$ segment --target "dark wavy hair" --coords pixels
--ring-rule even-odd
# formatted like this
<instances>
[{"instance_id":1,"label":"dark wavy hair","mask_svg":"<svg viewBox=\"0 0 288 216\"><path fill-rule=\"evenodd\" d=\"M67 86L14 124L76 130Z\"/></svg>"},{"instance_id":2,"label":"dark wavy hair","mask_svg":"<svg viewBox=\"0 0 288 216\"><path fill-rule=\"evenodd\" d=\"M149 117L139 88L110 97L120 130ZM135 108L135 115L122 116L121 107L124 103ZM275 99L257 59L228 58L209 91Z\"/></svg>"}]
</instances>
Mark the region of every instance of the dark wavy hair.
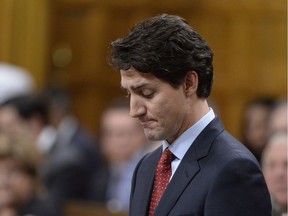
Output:
<instances>
[{"instance_id":1,"label":"dark wavy hair","mask_svg":"<svg viewBox=\"0 0 288 216\"><path fill-rule=\"evenodd\" d=\"M111 47L110 64L115 68L119 70L126 70L132 67L140 72L153 74L156 77L169 83L173 87L177 89L183 82L188 71L196 71L199 81L197 92L198 97L207 98L210 94L213 81L213 52L201 36L188 24L186 20L178 16L163 14L145 20L133 27L126 38L120 38L111 43Z\"/></svg>"}]
</instances>

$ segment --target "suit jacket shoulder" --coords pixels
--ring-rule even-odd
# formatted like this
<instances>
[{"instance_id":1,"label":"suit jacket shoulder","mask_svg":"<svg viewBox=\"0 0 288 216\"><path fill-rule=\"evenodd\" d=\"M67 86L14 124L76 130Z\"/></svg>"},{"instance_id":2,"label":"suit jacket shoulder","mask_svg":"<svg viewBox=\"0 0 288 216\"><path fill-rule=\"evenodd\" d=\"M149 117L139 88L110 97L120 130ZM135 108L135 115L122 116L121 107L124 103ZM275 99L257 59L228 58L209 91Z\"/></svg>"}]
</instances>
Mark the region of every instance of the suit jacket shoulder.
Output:
<instances>
[{"instance_id":1,"label":"suit jacket shoulder","mask_svg":"<svg viewBox=\"0 0 288 216\"><path fill-rule=\"evenodd\" d=\"M200 134L186 153L169 184L155 211L155 215L190 215L221 216L225 215L240 216L266 216L271 215L271 207L269 194L259 165L256 159L244 146L225 131L223 126L218 118L215 118ZM147 215L149 204L150 196L153 184L155 170L161 154L161 147L145 157L139 164L134 174L134 178L132 186L130 216L136 216Z\"/></svg>"}]
</instances>

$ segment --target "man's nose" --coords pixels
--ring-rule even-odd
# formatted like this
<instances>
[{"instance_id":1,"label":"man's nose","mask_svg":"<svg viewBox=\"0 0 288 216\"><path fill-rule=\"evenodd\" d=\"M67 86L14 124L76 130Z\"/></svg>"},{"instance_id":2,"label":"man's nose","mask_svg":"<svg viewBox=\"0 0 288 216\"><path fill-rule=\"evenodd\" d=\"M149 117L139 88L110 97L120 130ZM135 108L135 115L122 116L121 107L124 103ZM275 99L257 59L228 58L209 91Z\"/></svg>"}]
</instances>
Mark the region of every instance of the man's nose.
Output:
<instances>
[{"instance_id":1,"label":"man's nose","mask_svg":"<svg viewBox=\"0 0 288 216\"><path fill-rule=\"evenodd\" d=\"M144 105L142 101L135 96L132 96L131 94L130 101L130 115L131 117L136 118L145 114L146 110Z\"/></svg>"}]
</instances>

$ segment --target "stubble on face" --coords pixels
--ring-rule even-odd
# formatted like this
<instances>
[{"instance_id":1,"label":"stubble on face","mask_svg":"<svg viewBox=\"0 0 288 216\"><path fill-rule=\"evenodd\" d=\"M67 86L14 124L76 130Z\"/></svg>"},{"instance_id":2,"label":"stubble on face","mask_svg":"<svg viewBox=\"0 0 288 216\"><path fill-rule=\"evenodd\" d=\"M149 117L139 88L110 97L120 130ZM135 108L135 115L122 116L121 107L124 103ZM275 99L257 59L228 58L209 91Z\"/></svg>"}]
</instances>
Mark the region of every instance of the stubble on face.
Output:
<instances>
[{"instance_id":1,"label":"stubble on face","mask_svg":"<svg viewBox=\"0 0 288 216\"><path fill-rule=\"evenodd\" d=\"M180 88L176 89L164 81L160 80L150 73L142 73L132 68L125 71L121 69L121 84L124 89L129 92L130 98L130 114L132 113L132 117L138 118L144 130L145 134L148 139L154 141L167 139L169 142L173 142L181 133L185 131L184 125L186 112L184 107L181 107L181 104L185 103L185 96L183 90ZM153 91L153 97L146 98L143 92L147 86ZM135 110L144 108L145 112L136 112ZM142 88L137 88L137 86L145 86Z\"/></svg>"}]
</instances>

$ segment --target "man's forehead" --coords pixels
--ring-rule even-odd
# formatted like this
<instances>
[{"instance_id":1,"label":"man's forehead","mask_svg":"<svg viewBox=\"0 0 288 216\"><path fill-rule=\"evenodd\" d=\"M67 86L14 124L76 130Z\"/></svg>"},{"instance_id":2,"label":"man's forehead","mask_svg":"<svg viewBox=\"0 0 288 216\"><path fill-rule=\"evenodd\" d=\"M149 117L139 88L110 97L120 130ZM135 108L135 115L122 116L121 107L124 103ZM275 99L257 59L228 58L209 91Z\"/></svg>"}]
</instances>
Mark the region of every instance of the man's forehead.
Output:
<instances>
[{"instance_id":1,"label":"man's forehead","mask_svg":"<svg viewBox=\"0 0 288 216\"><path fill-rule=\"evenodd\" d=\"M126 89L127 88L135 89L135 90L140 88L149 86L158 81L158 80L153 74L149 73L143 73L135 71L121 70L120 72L121 74L121 87Z\"/></svg>"}]
</instances>

